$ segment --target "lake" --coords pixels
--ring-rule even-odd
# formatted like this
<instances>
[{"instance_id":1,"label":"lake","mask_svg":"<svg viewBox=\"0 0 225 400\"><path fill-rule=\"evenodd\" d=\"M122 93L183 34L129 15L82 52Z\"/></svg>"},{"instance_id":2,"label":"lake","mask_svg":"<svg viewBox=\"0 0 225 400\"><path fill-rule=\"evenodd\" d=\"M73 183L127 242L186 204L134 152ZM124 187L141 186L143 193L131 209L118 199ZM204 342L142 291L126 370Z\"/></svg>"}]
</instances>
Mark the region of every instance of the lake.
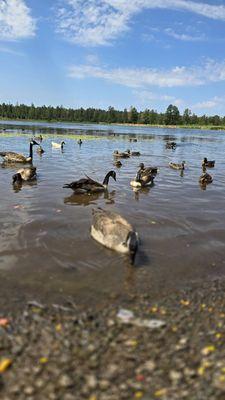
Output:
<instances>
[{"instance_id":1,"label":"lake","mask_svg":"<svg viewBox=\"0 0 225 400\"><path fill-rule=\"evenodd\" d=\"M1 292L6 301L3 307L15 307L23 301L33 298L48 302L58 302L72 297L79 305L91 303L100 306L105 302L150 293L156 299L167 292L191 285L195 282L217 278L225 275L225 173L224 169L225 137L224 132L102 125L24 123L0 121L0 151L8 150L29 154L29 140L32 135L41 133L44 138L42 143L45 153L39 157L35 148L33 165L37 167L38 177L36 182L24 184L18 191L12 187L12 176L20 166L0 166L0 216L1 220L0 241L0 277L2 284ZM91 209L98 206L120 213L134 225L139 234L141 242L134 267L129 266L125 257L105 248L90 238ZM63 189L64 184L80 178L87 174L97 180L102 181L106 173L113 168L117 174L117 181L110 180L108 192L97 196L74 196L71 190ZM129 183L135 175L140 162L160 168L152 188L134 192ZM213 176L213 182L203 190L197 182L201 174L201 161L205 157L216 161L215 168L207 171ZM128 149L141 152L141 156L122 160L123 166L119 169L113 167L113 150L124 151ZM167 166L170 161L179 162L184 160L187 165L183 175ZM63 151L51 147L51 140L61 142L63 134L66 144ZM176 150L166 149L165 145L168 140L177 141ZM84 143L79 147L76 140L81 136ZM130 143L129 138L138 138L137 143Z\"/></svg>"}]
</instances>

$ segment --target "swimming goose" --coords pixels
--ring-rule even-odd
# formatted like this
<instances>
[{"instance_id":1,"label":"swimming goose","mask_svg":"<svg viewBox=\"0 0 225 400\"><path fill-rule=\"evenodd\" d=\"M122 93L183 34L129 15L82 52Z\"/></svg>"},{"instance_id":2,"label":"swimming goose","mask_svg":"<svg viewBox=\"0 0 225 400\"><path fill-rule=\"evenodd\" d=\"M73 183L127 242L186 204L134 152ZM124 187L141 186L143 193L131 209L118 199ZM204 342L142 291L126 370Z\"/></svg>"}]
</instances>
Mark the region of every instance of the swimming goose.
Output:
<instances>
[{"instance_id":1,"label":"swimming goose","mask_svg":"<svg viewBox=\"0 0 225 400\"><path fill-rule=\"evenodd\" d=\"M166 148L169 149L175 149L177 145L176 142L167 142L166 144Z\"/></svg>"},{"instance_id":2,"label":"swimming goose","mask_svg":"<svg viewBox=\"0 0 225 400\"><path fill-rule=\"evenodd\" d=\"M145 187L150 186L152 185L155 178L155 174L154 174L149 171L144 172L140 170L137 173L136 178L132 181L130 183L131 186L135 188L141 188Z\"/></svg>"},{"instance_id":3,"label":"swimming goose","mask_svg":"<svg viewBox=\"0 0 225 400\"><path fill-rule=\"evenodd\" d=\"M141 155L140 152L136 151L130 151L128 148L127 153L131 156L140 156Z\"/></svg>"},{"instance_id":4,"label":"swimming goose","mask_svg":"<svg viewBox=\"0 0 225 400\"><path fill-rule=\"evenodd\" d=\"M43 148L41 148L43 147L39 145L39 147L37 149L37 153L39 154L43 154L45 152Z\"/></svg>"},{"instance_id":5,"label":"swimming goose","mask_svg":"<svg viewBox=\"0 0 225 400\"><path fill-rule=\"evenodd\" d=\"M211 175L205 172L205 173L202 174L199 179L199 183L202 185L205 185L213 182L213 179Z\"/></svg>"},{"instance_id":6,"label":"swimming goose","mask_svg":"<svg viewBox=\"0 0 225 400\"><path fill-rule=\"evenodd\" d=\"M114 171L109 171L106 175L104 179L103 183L100 183L95 181L87 176L77 181L71 182L70 184L66 184L62 187L65 188L69 188L73 190L75 194L89 194L93 193L102 192L106 190L108 186L109 180L110 176L111 177L116 181L116 172Z\"/></svg>"},{"instance_id":7,"label":"swimming goose","mask_svg":"<svg viewBox=\"0 0 225 400\"><path fill-rule=\"evenodd\" d=\"M133 228L130 223L127 222L125 218L124 218L118 214L98 208L92 211L93 218L91 228L91 235L93 238L104 246L108 248L124 254L128 254L130 258L131 263L134 263L136 253L138 249L138 234Z\"/></svg>"},{"instance_id":8,"label":"swimming goose","mask_svg":"<svg viewBox=\"0 0 225 400\"><path fill-rule=\"evenodd\" d=\"M112 164L118 168L120 168L122 165L121 161L119 160L116 161Z\"/></svg>"},{"instance_id":9,"label":"swimming goose","mask_svg":"<svg viewBox=\"0 0 225 400\"><path fill-rule=\"evenodd\" d=\"M16 174L14 174L12 178L13 178L13 184L17 183L21 183L23 181L30 181L36 179L36 167L32 167L34 166L30 167L27 167L19 169Z\"/></svg>"},{"instance_id":10,"label":"swimming goose","mask_svg":"<svg viewBox=\"0 0 225 400\"><path fill-rule=\"evenodd\" d=\"M169 164L170 168L178 170L184 170L185 168L185 161L183 161L183 162L179 164L180 163L176 163L170 162Z\"/></svg>"},{"instance_id":11,"label":"swimming goose","mask_svg":"<svg viewBox=\"0 0 225 400\"><path fill-rule=\"evenodd\" d=\"M60 143L52 142L52 147L55 148L59 148L63 149L63 148L65 144L65 142L63 141Z\"/></svg>"},{"instance_id":12,"label":"swimming goose","mask_svg":"<svg viewBox=\"0 0 225 400\"><path fill-rule=\"evenodd\" d=\"M211 161L208 161L207 158L204 158L202 162L202 166L210 168L213 168L215 165L215 160Z\"/></svg>"},{"instance_id":13,"label":"swimming goose","mask_svg":"<svg viewBox=\"0 0 225 400\"><path fill-rule=\"evenodd\" d=\"M126 152L120 152L116 150L115 152L114 150L113 156L117 158L129 158L130 156L131 155Z\"/></svg>"},{"instance_id":14,"label":"swimming goose","mask_svg":"<svg viewBox=\"0 0 225 400\"><path fill-rule=\"evenodd\" d=\"M157 174L158 170L158 168L156 167L145 167L144 163L141 163L139 164L140 172L144 174L145 173Z\"/></svg>"},{"instance_id":15,"label":"swimming goose","mask_svg":"<svg viewBox=\"0 0 225 400\"><path fill-rule=\"evenodd\" d=\"M0 152L0 156L3 157L4 161L4 162L13 163L32 163L33 155L33 146L38 144L35 140L31 140L30 143L30 150L29 157L25 157L24 155L18 153L12 152Z\"/></svg>"}]
</instances>

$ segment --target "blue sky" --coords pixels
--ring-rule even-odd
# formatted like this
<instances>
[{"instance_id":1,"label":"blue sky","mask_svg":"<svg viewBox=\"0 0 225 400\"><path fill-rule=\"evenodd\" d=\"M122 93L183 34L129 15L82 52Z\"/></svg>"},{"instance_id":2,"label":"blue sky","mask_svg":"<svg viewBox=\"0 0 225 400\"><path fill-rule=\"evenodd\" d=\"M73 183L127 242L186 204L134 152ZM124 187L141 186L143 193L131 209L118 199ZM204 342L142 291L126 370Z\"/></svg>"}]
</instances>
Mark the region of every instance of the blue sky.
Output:
<instances>
[{"instance_id":1,"label":"blue sky","mask_svg":"<svg viewBox=\"0 0 225 400\"><path fill-rule=\"evenodd\" d=\"M42 105L62 105L70 107L95 107L106 108L110 105L118 109L128 108L132 105L139 109L152 108L163 112L170 103L177 105L181 112L187 107L197 114L225 115L225 0L204 1L190 0L0 0L0 102L6 102Z\"/></svg>"}]
</instances>

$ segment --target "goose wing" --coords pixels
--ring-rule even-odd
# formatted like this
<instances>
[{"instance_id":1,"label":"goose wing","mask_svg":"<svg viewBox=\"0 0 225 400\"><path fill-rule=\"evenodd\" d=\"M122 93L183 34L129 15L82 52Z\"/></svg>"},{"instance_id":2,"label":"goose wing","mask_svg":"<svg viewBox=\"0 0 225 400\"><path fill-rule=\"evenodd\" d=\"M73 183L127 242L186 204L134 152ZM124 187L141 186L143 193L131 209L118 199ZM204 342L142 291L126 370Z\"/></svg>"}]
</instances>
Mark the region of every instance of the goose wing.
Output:
<instances>
[{"instance_id":1,"label":"goose wing","mask_svg":"<svg viewBox=\"0 0 225 400\"><path fill-rule=\"evenodd\" d=\"M94 188L103 188L103 185L95 181L87 176L86 178L83 178L77 181L74 181L68 184L66 184L62 187L67 188L71 188L72 190L83 189L88 192L89 191L93 191Z\"/></svg>"}]
</instances>

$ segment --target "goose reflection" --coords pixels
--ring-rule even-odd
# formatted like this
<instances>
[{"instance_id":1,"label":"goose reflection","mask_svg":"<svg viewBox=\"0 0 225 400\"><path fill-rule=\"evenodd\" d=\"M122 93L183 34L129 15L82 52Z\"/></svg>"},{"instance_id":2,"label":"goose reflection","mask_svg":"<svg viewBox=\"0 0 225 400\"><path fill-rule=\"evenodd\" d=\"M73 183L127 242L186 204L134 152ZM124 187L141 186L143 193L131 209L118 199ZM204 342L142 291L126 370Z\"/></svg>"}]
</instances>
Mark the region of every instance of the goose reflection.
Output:
<instances>
[{"instance_id":1,"label":"goose reflection","mask_svg":"<svg viewBox=\"0 0 225 400\"><path fill-rule=\"evenodd\" d=\"M75 205L80 205L87 206L91 204L96 204L96 201L101 198L106 200L107 205L108 204L114 204L115 202L114 198L116 193L115 189L114 191L108 192L108 190L103 191L105 192L101 192L89 194L73 194L70 196L64 198L64 204Z\"/></svg>"},{"instance_id":2,"label":"goose reflection","mask_svg":"<svg viewBox=\"0 0 225 400\"><path fill-rule=\"evenodd\" d=\"M139 201L140 200L140 196L144 195L148 195L151 189L154 185L154 183L152 183L151 186L145 187L135 188L134 186L132 189L134 193L134 197L136 201Z\"/></svg>"}]
</instances>

